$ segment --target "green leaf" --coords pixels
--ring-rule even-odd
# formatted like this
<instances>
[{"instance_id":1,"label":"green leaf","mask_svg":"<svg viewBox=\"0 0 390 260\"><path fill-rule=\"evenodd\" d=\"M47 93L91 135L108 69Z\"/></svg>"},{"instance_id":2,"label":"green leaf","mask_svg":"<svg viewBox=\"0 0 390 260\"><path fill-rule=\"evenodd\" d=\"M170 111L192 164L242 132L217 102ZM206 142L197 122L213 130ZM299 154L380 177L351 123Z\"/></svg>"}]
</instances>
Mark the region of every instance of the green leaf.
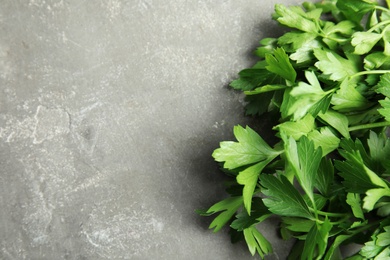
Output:
<instances>
[{"instance_id":1,"label":"green leaf","mask_svg":"<svg viewBox=\"0 0 390 260\"><path fill-rule=\"evenodd\" d=\"M348 239L349 239L354 235L347 235L341 234L343 235L338 235L334 240L334 241L330 247L329 248L324 259L327 260L336 259L334 258L333 257L335 252L339 247L342 243Z\"/></svg>"},{"instance_id":2,"label":"green leaf","mask_svg":"<svg viewBox=\"0 0 390 260\"><path fill-rule=\"evenodd\" d=\"M368 54L364 59L364 68L367 70L372 70L380 68L383 69L389 69L390 67L390 56L382 52L375 52Z\"/></svg>"},{"instance_id":3,"label":"green leaf","mask_svg":"<svg viewBox=\"0 0 390 260\"><path fill-rule=\"evenodd\" d=\"M265 58L265 54L270 53L272 54L274 50L277 46L276 47L277 39L275 38L265 38L261 40L260 43L261 46L259 48L258 47L254 53L257 56L263 58Z\"/></svg>"},{"instance_id":4,"label":"green leaf","mask_svg":"<svg viewBox=\"0 0 390 260\"><path fill-rule=\"evenodd\" d=\"M262 259L266 254L272 253L272 246L266 238L253 226L250 227L245 229L244 229L243 233L250 252L253 256L254 254L255 256L256 250Z\"/></svg>"},{"instance_id":5,"label":"green leaf","mask_svg":"<svg viewBox=\"0 0 390 260\"><path fill-rule=\"evenodd\" d=\"M380 100L379 103L381 104L382 108L378 109L378 111L381 115L385 117L386 121L390 122L390 99L388 98L383 99L385 100Z\"/></svg>"},{"instance_id":6,"label":"green leaf","mask_svg":"<svg viewBox=\"0 0 390 260\"><path fill-rule=\"evenodd\" d=\"M271 216L271 214L268 209L264 204L261 198L257 197L254 197L253 200L251 213L250 215L246 212L248 211L243 211L236 215L236 219L232 222L230 226L235 229L239 231L243 231L245 229L250 227L263 221L270 216Z\"/></svg>"},{"instance_id":7,"label":"green leaf","mask_svg":"<svg viewBox=\"0 0 390 260\"><path fill-rule=\"evenodd\" d=\"M254 191L258 182L259 178L258 178L260 173L261 173L264 168L273 158L267 160L265 160L247 168L239 173L237 177L237 183L244 185L243 191L243 195L244 205L249 215L251 214L252 196L253 198Z\"/></svg>"},{"instance_id":8,"label":"green leaf","mask_svg":"<svg viewBox=\"0 0 390 260\"><path fill-rule=\"evenodd\" d=\"M284 176L280 176L280 179L272 175L262 174L260 177L260 182L263 187L262 191L264 195L269 196L263 199L264 203L272 213L282 216L303 217L303 218L312 219L313 217L307 205L302 197L299 193L289 181Z\"/></svg>"},{"instance_id":9,"label":"green leaf","mask_svg":"<svg viewBox=\"0 0 390 260\"><path fill-rule=\"evenodd\" d=\"M390 99L390 73L384 73L380 78L380 82L379 80L378 84L375 89L376 92L382 94L386 97L389 97Z\"/></svg>"},{"instance_id":10,"label":"green leaf","mask_svg":"<svg viewBox=\"0 0 390 260\"><path fill-rule=\"evenodd\" d=\"M314 49L314 55L318 60L314 65L323 72L330 79L334 81L342 81L347 78L359 72L360 70L360 65L357 60L358 56L357 57L352 55L349 56L349 59L346 59L337 54L337 53L330 50Z\"/></svg>"},{"instance_id":11,"label":"green leaf","mask_svg":"<svg viewBox=\"0 0 390 260\"><path fill-rule=\"evenodd\" d=\"M275 17L278 22L282 24L291 28L295 28L302 31L311 33L316 32L318 31L318 27L315 22L310 19L304 12L300 7L294 6L296 7L293 6L289 8L285 6L280 4L276 4L275 7Z\"/></svg>"},{"instance_id":12,"label":"green leaf","mask_svg":"<svg viewBox=\"0 0 390 260\"><path fill-rule=\"evenodd\" d=\"M247 95L255 95L263 93L268 92L279 90L281 90L287 88L287 86L285 85L266 85L259 87L251 91L245 91L244 93Z\"/></svg>"},{"instance_id":13,"label":"green leaf","mask_svg":"<svg viewBox=\"0 0 390 260\"><path fill-rule=\"evenodd\" d=\"M311 132L307 135L308 138L313 141L316 148L316 149L320 147L322 148L322 156L324 156L332 152L338 148L340 141L340 140L330 129L330 127L326 126L325 126Z\"/></svg>"},{"instance_id":14,"label":"green leaf","mask_svg":"<svg viewBox=\"0 0 390 260\"><path fill-rule=\"evenodd\" d=\"M383 188L387 187L386 183L377 175L368 168L364 163L359 151L350 151L340 150L339 152L345 159L345 161L336 161L335 164L336 168L340 171L339 175L343 177L345 181L343 183L349 192L358 193L362 194L371 189L379 188ZM346 141L340 145L343 146Z\"/></svg>"},{"instance_id":15,"label":"green leaf","mask_svg":"<svg viewBox=\"0 0 390 260\"><path fill-rule=\"evenodd\" d=\"M287 217L283 217L282 219L282 223L285 224L285 228L293 232L304 233L308 233L315 224L315 222L311 220L301 218Z\"/></svg>"},{"instance_id":16,"label":"green leaf","mask_svg":"<svg viewBox=\"0 0 390 260\"><path fill-rule=\"evenodd\" d=\"M271 78L269 77L273 77L272 73L265 69L266 64L263 62L258 62L253 68L245 69L239 72L239 78L231 82L230 85L232 88L245 91L251 90L266 82Z\"/></svg>"},{"instance_id":17,"label":"green leaf","mask_svg":"<svg viewBox=\"0 0 390 260\"><path fill-rule=\"evenodd\" d=\"M278 39L278 44L282 46L287 52L291 53L290 58L298 63L302 63L304 62L311 61L314 57L313 53L313 49L321 47L321 43L316 39L317 35L312 33L309 33L294 31L286 33Z\"/></svg>"},{"instance_id":18,"label":"green leaf","mask_svg":"<svg viewBox=\"0 0 390 260\"><path fill-rule=\"evenodd\" d=\"M385 232L381 233L377 236L377 239L376 244L383 247L386 246L390 245L390 226L385 226L384 229Z\"/></svg>"},{"instance_id":19,"label":"green leaf","mask_svg":"<svg viewBox=\"0 0 390 260\"><path fill-rule=\"evenodd\" d=\"M348 205L350 205L354 216L357 218L359 218L364 220L364 214L362 208L360 195L356 193L348 193L347 195L347 199L346 201Z\"/></svg>"},{"instance_id":20,"label":"green leaf","mask_svg":"<svg viewBox=\"0 0 390 260\"><path fill-rule=\"evenodd\" d=\"M278 48L274 50L273 54L267 54L265 55L265 59L268 65L266 67L267 70L275 74L280 76L285 79L291 82L294 82L297 74L295 70L290 62L288 55L286 53L283 48Z\"/></svg>"},{"instance_id":21,"label":"green leaf","mask_svg":"<svg viewBox=\"0 0 390 260\"><path fill-rule=\"evenodd\" d=\"M314 72L310 71L305 71L305 76L310 84L303 82L299 82L297 86L292 88L290 95L294 98L292 103L288 109L288 115L293 115L295 120L299 119L305 116L316 104L320 103L323 98L327 96L328 93L323 91L319 82ZM320 107L320 110L324 110L325 113L330 103L329 99L325 108ZM313 116L316 116L316 114L312 113Z\"/></svg>"},{"instance_id":22,"label":"green leaf","mask_svg":"<svg viewBox=\"0 0 390 260\"><path fill-rule=\"evenodd\" d=\"M368 212L373 210L376 204L382 197L386 196L390 197L390 190L387 186L384 188L377 188L371 189L366 191L366 195L363 200L363 208L368 211ZM382 182L386 185L383 181L382 179Z\"/></svg>"},{"instance_id":23,"label":"green leaf","mask_svg":"<svg viewBox=\"0 0 390 260\"><path fill-rule=\"evenodd\" d=\"M314 185L322 195L328 197L330 194L331 190L331 185L333 181L334 177L334 168L331 160L330 159L326 159L326 157L323 157L320 164L317 175L315 179Z\"/></svg>"},{"instance_id":24,"label":"green leaf","mask_svg":"<svg viewBox=\"0 0 390 260\"><path fill-rule=\"evenodd\" d=\"M273 92L266 92L259 95L253 95L247 96L246 95L245 100L247 103L245 107L246 113L246 115L261 115L269 110L270 104L273 96Z\"/></svg>"},{"instance_id":25,"label":"green leaf","mask_svg":"<svg viewBox=\"0 0 390 260\"><path fill-rule=\"evenodd\" d=\"M362 0L343 0L341 1L337 1L337 6L347 19L356 23L356 24L360 24L360 22L365 14L369 12L375 8L375 4Z\"/></svg>"},{"instance_id":26,"label":"green leaf","mask_svg":"<svg viewBox=\"0 0 390 260\"><path fill-rule=\"evenodd\" d=\"M291 121L285 122L274 127L273 129L284 133L288 136L290 136L294 138L292 139L298 140L301 136L306 135L310 132L315 129L316 126L314 117L310 114L308 114L304 117L296 121Z\"/></svg>"},{"instance_id":27,"label":"green leaf","mask_svg":"<svg viewBox=\"0 0 390 260\"><path fill-rule=\"evenodd\" d=\"M372 259L380 253L383 249L381 246L376 245L374 241L369 241L368 243L367 241L360 251L360 254L368 259Z\"/></svg>"},{"instance_id":28,"label":"green leaf","mask_svg":"<svg viewBox=\"0 0 390 260\"><path fill-rule=\"evenodd\" d=\"M243 201L241 196L237 197L230 197L219 202L210 207L207 211L204 211L198 210L197 213L203 216L209 216L217 212L221 212L212 222L209 227L210 229L214 228L214 232L218 232L232 217L236 212L242 205Z\"/></svg>"},{"instance_id":29,"label":"green leaf","mask_svg":"<svg viewBox=\"0 0 390 260\"><path fill-rule=\"evenodd\" d=\"M348 119L345 115L330 109L325 112L327 113L319 113L319 117L329 125L335 129L342 135L346 138L350 138L349 130L348 129Z\"/></svg>"},{"instance_id":30,"label":"green leaf","mask_svg":"<svg viewBox=\"0 0 390 260\"><path fill-rule=\"evenodd\" d=\"M390 151L390 139L383 134L379 135L372 131L370 131L369 138L368 137L367 142L369 149L371 158L370 162L370 166L373 170L377 172L381 172L387 169L389 169L390 163L389 165Z\"/></svg>"},{"instance_id":31,"label":"green leaf","mask_svg":"<svg viewBox=\"0 0 390 260\"><path fill-rule=\"evenodd\" d=\"M354 53L358 55L362 55L368 53L376 44L381 38L382 40L382 35L380 34L368 32L355 32L352 36L351 44L355 47L354 52Z\"/></svg>"},{"instance_id":32,"label":"green leaf","mask_svg":"<svg viewBox=\"0 0 390 260\"><path fill-rule=\"evenodd\" d=\"M333 96L331 102L334 106L333 105L333 109L342 112L350 112L358 110L362 110L365 109L371 105L365 97L359 93L356 89L356 84L346 79L340 84L340 88Z\"/></svg>"},{"instance_id":33,"label":"green leaf","mask_svg":"<svg viewBox=\"0 0 390 260\"><path fill-rule=\"evenodd\" d=\"M314 181L321 161L322 153L321 149L315 149L313 142L309 140L306 136L302 136L297 144L291 136L285 143L285 151L286 155L294 170L297 178L305 193L309 196L310 200L314 203L314 197L313 193Z\"/></svg>"},{"instance_id":34,"label":"green leaf","mask_svg":"<svg viewBox=\"0 0 390 260\"><path fill-rule=\"evenodd\" d=\"M386 260L390 259L390 247L387 247L383 249L384 250L380 252L374 259L375 260Z\"/></svg>"},{"instance_id":35,"label":"green leaf","mask_svg":"<svg viewBox=\"0 0 390 260\"><path fill-rule=\"evenodd\" d=\"M306 238L304 247L301 259L306 259L310 260L315 259L320 259L324 255L328 243L329 233L332 228L332 224L327 217L322 224L318 223L312 227L308 234Z\"/></svg>"},{"instance_id":36,"label":"green leaf","mask_svg":"<svg viewBox=\"0 0 390 260\"><path fill-rule=\"evenodd\" d=\"M279 153L275 151L253 130L249 127L244 128L238 125L234 127L234 134L238 142L229 141L221 142L220 147L214 151L212 156L219 162L224 162L224 168L230 169L239 168L237 167L248 165L266 160L272 157L276 157Z\"/></svg>"}]
</instances>

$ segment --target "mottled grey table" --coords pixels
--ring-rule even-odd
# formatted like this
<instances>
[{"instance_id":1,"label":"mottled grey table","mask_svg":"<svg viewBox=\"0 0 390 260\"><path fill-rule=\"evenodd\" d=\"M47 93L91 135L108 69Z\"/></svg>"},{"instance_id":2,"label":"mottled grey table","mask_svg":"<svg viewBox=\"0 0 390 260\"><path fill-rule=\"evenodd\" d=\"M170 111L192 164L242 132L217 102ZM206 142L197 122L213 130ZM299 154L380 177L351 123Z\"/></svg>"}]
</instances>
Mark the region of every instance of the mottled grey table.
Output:
<instances>
[{"instance_id":1,"label":"mottled grey table","mask_svg":"<svg viewBox=\"0 0 390 260\"><path fill-rule=\"evenodd\" d=\"M98 1L62 0L0 0L0 217L0 259L250 259L245 244L231 245L226 229L215 235L207 229L210 219L198 217L193 210L209 206L225 196L222 183L223 177L210 155L220 141L232 138L232 127L236 124L257 124L244 116L242 96L226 87L241 69L253 64L252 52L262 37L276 35L279 30L271 19L274 3L293 3L299 1L231 0L160 0L102 0ZM275 228L264 226L264 232L276 245L274 259L284 259L287 252L288 244L277 241Z\"/></svg>"}]
</instances>

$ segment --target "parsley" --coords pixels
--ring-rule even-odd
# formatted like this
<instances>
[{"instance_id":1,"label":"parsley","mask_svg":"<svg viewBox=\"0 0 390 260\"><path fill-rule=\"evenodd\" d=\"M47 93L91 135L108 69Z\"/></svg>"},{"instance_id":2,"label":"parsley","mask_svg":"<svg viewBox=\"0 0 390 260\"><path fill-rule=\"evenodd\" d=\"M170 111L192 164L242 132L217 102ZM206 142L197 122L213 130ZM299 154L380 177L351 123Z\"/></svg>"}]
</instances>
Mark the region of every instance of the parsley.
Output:
<instances>
[{"instance_id":1,"label":"parsley","mask_svg":"<svg viewBox=\"0 0 390 260\"><path fill-rule=\"evenodd\" d=\"M230 86L246 95L246 114L254 116L280 115L278 123L271 129L275 131L276 143L268 143L251 127L234 126L235 141L223 141L212 155L231 179L226 190L231 195L207 209L197 211L200 215L207 216L216 215L209 227L216 232L228 225L231 230L232 241L245 240L252 255L258 254L262 258L273 251L270 241L257 228L268 217L278 217L280 221L279 231L283 239L295 239L296 243L291 250L289 259L366 259L390 259L390 50L390 0L383 7L373 0L324 0L317 3L306 2L299 6L276 5L273 19L289 30L278 38L264 38L254 53L260 59L253 67L242 70ZM360 244L361 248L347 256L342 255L341 247L350 243Z\"/></svg>"}]
</instances>

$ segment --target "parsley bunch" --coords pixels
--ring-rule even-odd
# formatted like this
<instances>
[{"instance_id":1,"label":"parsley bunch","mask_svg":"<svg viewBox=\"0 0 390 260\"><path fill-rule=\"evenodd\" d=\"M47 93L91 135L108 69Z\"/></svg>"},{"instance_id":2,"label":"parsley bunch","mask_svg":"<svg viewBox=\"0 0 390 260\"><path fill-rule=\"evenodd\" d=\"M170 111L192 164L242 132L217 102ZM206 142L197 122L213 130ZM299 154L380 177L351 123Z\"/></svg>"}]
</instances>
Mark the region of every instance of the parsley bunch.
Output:
<instances>
[{"instance_id":1,"label":"parsley bunch","mask_svg":"<svg viewBox=\"0 0 390 260\"><path fill-rule=\"evenodd\" d=\"M385 7L372 0L324 0L319 3L305 3L301 6L276 5L273 17L281 26L288 28L288 32L278 38L266 38L260 41L261 46L254 52L260 59L253 67L240 71L239 78L230 83L231 87L246 94L246 114L257 116L266 113L279 116L278 124L273 127L277 140L272 146L250 127L234 126L235 141L223 141L213 154L215 160L221 163L226 174L233 177L227 188L229 197L198 213L205 216L217 214L209 227L216 232L226 225L231 227L232 242L244 238L252 255L258 253L261 258L272 252L272 245L256 227L268 218L276 215L280 220L280 233L283 239L297 239L288 259L342 259L340 246L352 243L361 245L360 249L347 259L390 259L390 141L389 137L390 113L390 0Z\"/></svg>"}]
</instances>

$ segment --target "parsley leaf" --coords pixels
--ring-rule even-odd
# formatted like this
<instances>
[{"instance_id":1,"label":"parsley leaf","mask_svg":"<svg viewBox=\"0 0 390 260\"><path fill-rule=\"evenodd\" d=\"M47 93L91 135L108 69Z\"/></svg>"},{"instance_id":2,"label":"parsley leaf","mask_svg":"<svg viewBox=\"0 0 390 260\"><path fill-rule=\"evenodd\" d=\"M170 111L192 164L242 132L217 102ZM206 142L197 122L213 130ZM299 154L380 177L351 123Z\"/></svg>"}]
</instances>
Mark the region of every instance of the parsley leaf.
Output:
<instances>
[{"instance_id":1,"label":"parsley leaf","mask_svg":"<svg viewBox=\"0 0 390 260\"><path fill-rule=\"evenodd\" d=\"M248 165L259 162L264 161L272 157L276 157L279 153L271 148L256 132L249 127L244 128L238 125L234 127L234 134L238 142L229 141L225 141L220 143L220 148L216 149L213 154L214 159L219 162L224 162L224 168L229 169L234 169L239 167Z\"/></svg>"},{"instance_id":2,"label":"parsley leaf","mask_svg":"<svg viewBox=\"0 0 390 260\"><path fill-rule=\"evenodd\" d=\"M358 57L351 55L350 54L348 59L342 57L334 51L322 49L314 49L314 55L318 60L314 65L323 72L327 76L332 80L337 81L342 81L347 78L356 74L360 69L360 65L358 61Z\"/></svg>"},{"instance_id":3,"label":"parsley leaf","mask_svg":"<svg viewBox=\"0 0 390 260\"><path fill-rule=\"evenodd\" d=\"M328 241L329 233L332 228L332 225L327 217L323 223L318 223L312 227L307 236L304 246L301 259L306 259L310 260L315 258L320 259L324 255L327 245Z\"/></svg>"},{"instance_id":4,"label":"parsley leaf","mask_svg":"<svg viewBox=\"0 0 390 260\"><path fill-rule=\"evenodd\" d=\"M280 178L270 175L261 175L260 178L261 184L263 187L262 191L264 195L269 196L263 200L264 203L272 213L282 216L303 217L303 218L312 219L313 217L306 203L302 197L292 184L288 181L286 177L282 175Z\"/></svg>"},{"instance_id":5,"label":"parsley leaf","mask_svg":"<svg viewBox=\"0 0 390 260\"><path fill-rule=\"evenodd\" d=\"M290 62L288 55L286 53L283 48L278 48L274 50L273 54L265 54L265 59L268 65L265 68L269 71L275 74L280 76L285 79L290 81L293 82L295 81L297 75L295 70Z\"/></svg>"},{"instance_id":6,"label":"parsley leaf","mask_svg":"<svg viewBox=\"0 0 390 260\"><path fill-rule=\"evenodd\" d=\"M298 29L302 31L308 32L310 33L318 31L318 27L316 23L305 14L301 8L299 11L299 7L291 7L289 8L279 4L275 5L275 13L274 18L280 23L289 27Z\"/></svg>"},{"instance_id":7,"label":"parsley leaf","mask_svg":"<svg viewBox=\"0 0 390 260\"><path fill-rule=\"evenodd\" d=\"M217 212L221 212L212 222L209 227L210 229L214 229L214 232L218 232L233 216L238 209L242 206L242 198L243 197L240 196L236 197L231 197L223 200L217 203L212 206L206 211L198 210L197 213L204 216L209 216L216 213Z\"/></svg>"},{"instance_id":8,"label":"parsley leaf","mask_svg":"<svg viewBox=\"0 0 390 260\"><path fill-rule=\"evenodd\" d=\"M272 252L272 247L268 240L253 226L250 227L245 229L244 229L243 233L250 252L253 256L257 251L262 258L266 254L268 254Z\"/></svg>"},{"instance_id":9,"label":"parsley leaf","mask_svg":"<svg viewBox=\"0 0 390 260\"><path fill-rule=\"evenodd\" d=\"M352 39L351 43L355 48L354 54L360 55L368 53L376 44L381 38L382 40L382 35L377 33L367 32L356 32L352 35Z\"/></svg>"},{"instance_id":10,"label":"parsley leaf","mask_svg":"<svg viewBox=\"0 0 390 260\"><path fill-rule=\"evenodd\" d=\"M321 161L322 153L321 149L315 149L313 142L309 140L306 136L302 136L297 144L291 136L288 140L285 140L285 149L287 157L293 168L297 178L300 184L305 192L309 197L312 202L314 202L314 197L313 190L315 175L317 172Z\"/></svg>"}]
</instances>

